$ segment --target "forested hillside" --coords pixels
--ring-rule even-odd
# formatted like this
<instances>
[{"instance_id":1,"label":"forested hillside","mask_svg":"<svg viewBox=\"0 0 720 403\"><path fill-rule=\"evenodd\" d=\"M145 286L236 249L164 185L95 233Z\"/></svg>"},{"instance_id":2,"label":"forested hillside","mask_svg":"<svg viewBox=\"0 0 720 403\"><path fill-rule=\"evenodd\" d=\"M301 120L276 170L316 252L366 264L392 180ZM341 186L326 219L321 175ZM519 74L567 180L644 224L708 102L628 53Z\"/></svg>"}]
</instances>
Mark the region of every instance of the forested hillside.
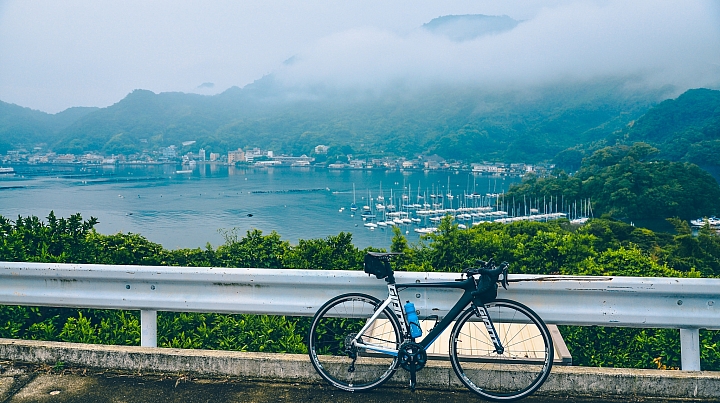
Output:
<instances>
[{"instance_id":1,"label":"forested hillside","mask_svg":"<svg viewBox=\"0 0 720 403\"><path fill-rule=\"evenodd\" d=\"M596 216L607 215L614 218L630 221L649 220L663 220L674 217L689 219L720 214L720 185L710 174L692 163L676 162L658 159L659 150L645 143L636 143L631 146L621 145L601 148L583 160L580 169L572 175L561 172L542 178L527 176L520 185L511 188L505 199L519 201L528 198L562 199L571 202L579 200L590 200Z\"/></svg>"},{"instance_id":2,"label":"forested hillside","mask_svg":"<svg viewBox=\"0 0 720 403\"><path fill-rule=\"evenodd\" d=\"M117 103L106 108L74 108L52 115L4 103L0 103L0 150L41 145L59 153L96 152L127 155L150 151L191 140L207 150L221 153L238 148L257 147L294 155L311 154L315 145L330 145L330 160L351 154L355 156L396 156L413 157L419 154L437 154L447 159L470 162L488 160L534 163L551 160L567 171L577 170L583 158L603 147L642 141L659 149L658 158L694 163L718 176L720 167L720 91L705 89L690 90L678 97L653 105L661 96L660 92L628 91L623 80L553 86L540 89L494 92L487 89L445 86L421 90L401 87L380 93L364 94L323 90L311 93L293 93L276 84L270 75L244 88L233 88L215 96L179 93L155 93L138 89Z\"/></svg>"},{"instance_id":3,"label":"forested hillside","mask_svg":"<svg viewBox=\"0 0 720 403\"><path fill-rule=\"evenodd\" d=\"M32 147L56 141L57 134L83 116L99 108L70 108L57 114L52 115L0 101L0 154L5 154L8 150L18 147Z\"/></svg>"},{"instance_id":4,"label":"forested hillside","mask_svg":"<svg viewBox=\"0 0 720 403\"><path fill-rule=\"evenodd\" d=\"M555 162L564 169L574 172L579 166L582 158L589 156L595 151L604 147L620 144L631 145L636 142L642 142L657 148L658 152L655 158L669 161L694 163L713 174L716 178L720 178L720 91L707 89L694 89L686 92L675 99L668 99L653 107L636 120L631 121L626 127L612 134L602 141L591 143L565 150L555 157Z\"/></svg>"},{"instance_id":5,"label":"forested hillside","mask_svg":"<svg viewBox=\"0 0 720 403\"><path fill-rule=\"evenodd\" d=\"M155 94L149 91L136 90L114 105L80 116L70 125L59 130L42 125L45 120L59 120L58 116L32 111L32 117L9 111L5 115L32 127L33 136L22 135L17 125L2 124L3 130L15 132L5 140L14 147L29 147L42 139L56 152L96 152L130 154L179 144L183 141L196 140L198 146L214 152L223 152L240 147L260 147L288 154L309 154L316 145L325 144L331 147L331 158L348 154L359 156L393 155L411 157L421 153L437 154L447 159L470 161L494 160L536 162L550 159L563 149L604 138L643 113L662 96L656 92L628 91L624 80L560 85L536 89L495 92L481 88L443 86L421 89L399 87L391 91L369 94L328 91L294 93L276 84L271 75L241 89L232 88L216 96L175 93Z\"/></svg>"}]
</instances>

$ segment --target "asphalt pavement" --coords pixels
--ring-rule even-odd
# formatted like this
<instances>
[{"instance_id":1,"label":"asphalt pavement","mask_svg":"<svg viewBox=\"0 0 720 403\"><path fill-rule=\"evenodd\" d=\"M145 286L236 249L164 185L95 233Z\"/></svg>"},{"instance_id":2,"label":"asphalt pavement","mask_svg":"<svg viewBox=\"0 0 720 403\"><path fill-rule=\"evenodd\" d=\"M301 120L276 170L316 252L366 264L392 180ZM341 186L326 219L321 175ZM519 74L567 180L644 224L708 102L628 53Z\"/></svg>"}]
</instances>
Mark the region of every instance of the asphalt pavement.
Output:
<instances>
[{"instance_id":1,"label":"asphalt pavement","mask_svg":"<svg viewBox=\"0 0 720 403\"><path fill-rule=\"evenodd\" d=\"M0 362L0 403L41 402L75 403L174 402L180 403L235 402L314 402L361 403L416 402L449 403L483 401L468 391L440 391L420 388L413 393L408 389L395 386L381 387L370 392L356 393L343 392L323 383L272 383L257 380L233 378L198 378L173 375L106 372L82 368L66 368L43 365L26 365L9 362ZM591 397L586 398L555 396L532 396L522 401L527 403L576 402L582 403L599 402L693 402L696 400L665 400L625 397L621 399L615 398Z\"/></svg>"}]
</instances>

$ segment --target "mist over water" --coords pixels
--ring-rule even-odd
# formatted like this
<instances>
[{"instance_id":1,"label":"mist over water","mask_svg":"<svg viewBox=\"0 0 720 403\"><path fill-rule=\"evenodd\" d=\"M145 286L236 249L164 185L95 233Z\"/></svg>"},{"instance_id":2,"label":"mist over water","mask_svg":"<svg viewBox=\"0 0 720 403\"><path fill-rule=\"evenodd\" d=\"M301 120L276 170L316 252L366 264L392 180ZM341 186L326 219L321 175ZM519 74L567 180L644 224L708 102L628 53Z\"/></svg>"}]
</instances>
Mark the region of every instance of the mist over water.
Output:
<instances>
[{"instance_id":1,"label":"mist over water","mask_svg":"<svg viewBox=\"0 0 720 403\"><path fill-rule=\"evenodd\" d=\"M200 165L190 174L176 174L180 166L163 165L143 167L122 166L112 169L97 167L42 167L41 171L24 166L16 166L16 177L0 179L0 215L10 219L34 215L44 220L52 209L57 216L67 217L80 212L85 220L93 216L100 220L96 228L102 234L134 232L169 249L203 247L209 242L214 248L224 243L222 232L236 230L239 237L255 227L265 234L275 231L285 240L295 243L300 239L324 238L344 231L352 233L355 246L389 248L393 234L390 228L366 229L359 212L351 217L350 205L353 201L353 183L356 189L355 196L359 208L381 194L388 200L393 196L397 206L404 191L414 203L419 193L427 198L431 192L446 193L449 181L456 208L464 192L501 193L520 178L475 176L467 172L456 173L415 171L411 172L293 168L242 169L210 164ZM413 230L417 226L402 226L410 243L420 238Z\"/></svg>"}]
</instances>

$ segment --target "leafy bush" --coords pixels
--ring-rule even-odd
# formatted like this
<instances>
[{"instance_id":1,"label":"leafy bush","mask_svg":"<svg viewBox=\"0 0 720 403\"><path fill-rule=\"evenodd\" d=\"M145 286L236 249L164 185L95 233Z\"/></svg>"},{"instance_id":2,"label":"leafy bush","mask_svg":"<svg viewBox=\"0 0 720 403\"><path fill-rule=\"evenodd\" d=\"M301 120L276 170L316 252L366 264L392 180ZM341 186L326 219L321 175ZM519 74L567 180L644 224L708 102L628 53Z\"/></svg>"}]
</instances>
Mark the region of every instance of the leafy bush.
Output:
<instances>
[{"instance_id":1,"label":"leafy bush","mask_svg":"<svg viewBox=\"0 0 720 403\"><path fill-rule=\"evenodd\" d=\"M717 277L720 273L720 236L706 228L693 238L686 223L673 218L678 234L661 234L608 219L594 219L578 229L565 222L519 222L507 225L488 222L463 231L447 217L439 226L439 231L412 245L396 229L391 250L405 253L395 261L396 269L457 272L481 258L511 261L511 273L696 277ZM258 230L249 231L243 238L233 231L225 234L226 243L217 248L167 250L137 234L101 235L94 230L95 219L83 221L79 214L67 219L57 218L51 212L46 223L33 216L12 221L0 216L0 260L184 266L296 268L361 270L365 250L358 250L352 243L352 234L343 233L323 239L302 240L292 246L275 232L265 236ZM158 344L163 347L302 353L307 351L305 344L310 319L279 316L160 312L158 316ZM0 337L127 345L140 345L139 313L130 311L32 307L0 306ZM635 368L674 368L679 366L679 338L677 330L561 326L561 331L577 365L630 367ZM720 370L720 331L701 331L701 356L703 369Z\"/></svg>"}]
</instances>

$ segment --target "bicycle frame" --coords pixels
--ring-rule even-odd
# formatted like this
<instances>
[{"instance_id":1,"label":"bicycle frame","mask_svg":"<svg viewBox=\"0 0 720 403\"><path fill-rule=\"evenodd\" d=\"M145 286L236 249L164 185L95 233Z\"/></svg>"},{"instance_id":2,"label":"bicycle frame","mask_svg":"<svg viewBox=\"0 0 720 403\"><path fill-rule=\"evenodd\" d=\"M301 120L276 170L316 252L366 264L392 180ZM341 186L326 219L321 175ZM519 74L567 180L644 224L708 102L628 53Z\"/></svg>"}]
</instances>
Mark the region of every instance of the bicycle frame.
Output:
<instances>
[{"instance_id":1,"label":"bicycle frame","mask_svg":"<svg viewBox=\"0 0 720 403\"><path fill-rule=\"evenodd\" d=\"M467 279L450 282L420 283L397 284L388 281L388 288L389 296L379 307L353 339L356 346L369 350L394 356L398 356L398 350L366 343L361 340L361 335L365 333L371 325L382 313L386 308L390 307L400 323L403 341L415 341L409 334L406 316L399 297L398 289L417 288L440 288L461 289L465 292L441 321L434 326L418 344L427 350L442 333L464 310L473 300L472 292L477 288L475 279L471 275ZM497 333L484 305L474 304L476 312L483 322L493 342L496 352L502 354L504 349L498 337Z\"/></svg>"}]
</instances>

